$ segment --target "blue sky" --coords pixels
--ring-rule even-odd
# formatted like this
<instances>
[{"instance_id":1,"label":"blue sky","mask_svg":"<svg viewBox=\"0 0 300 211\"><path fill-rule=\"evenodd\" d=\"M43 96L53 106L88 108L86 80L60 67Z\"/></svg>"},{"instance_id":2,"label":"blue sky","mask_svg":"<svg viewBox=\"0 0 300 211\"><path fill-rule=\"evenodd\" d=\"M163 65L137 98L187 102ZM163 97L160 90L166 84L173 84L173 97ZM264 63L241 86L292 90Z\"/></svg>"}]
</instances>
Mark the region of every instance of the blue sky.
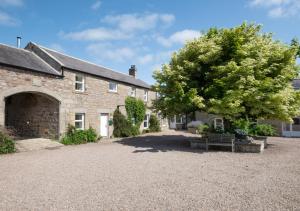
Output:
<instances>
[{"instance_id":1,"label":"blue sky","mask_svg":"<svg viewBox=\"0 0 300 211\"><path fill-rule=\"evenodd\" d=\"M184 42L200 35L210 27L232 27L240 24L244 21L262 24L264 32L273 32L275 38L287 43L294 37L300 38L300 0L184 0L149 0L145 1L137 0L92 0L88 1L54 0L48 1L26 0L0 0L0 43L16 46L16 36L22 36L22 47L30 41L82 59L86 60L126 73L131 64L136 64L138 69L138 78L142 79L151 84L155 82L152 78L152 71L169 61L171 53L182 47Z\"/></svg>"}]
</instances>

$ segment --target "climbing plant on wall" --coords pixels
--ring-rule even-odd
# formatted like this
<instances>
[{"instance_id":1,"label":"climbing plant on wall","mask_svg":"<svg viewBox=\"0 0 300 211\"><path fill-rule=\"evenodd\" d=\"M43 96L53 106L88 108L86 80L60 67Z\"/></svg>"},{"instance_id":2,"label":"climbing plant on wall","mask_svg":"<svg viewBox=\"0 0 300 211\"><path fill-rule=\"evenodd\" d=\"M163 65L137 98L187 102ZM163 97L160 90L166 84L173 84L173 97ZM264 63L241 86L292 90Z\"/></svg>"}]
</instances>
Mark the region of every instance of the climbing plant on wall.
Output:
<instances>
[{"instance_id":1,"label":"climbing plant on wall","mask_svg":"<svg viewBox=\"0 0 300 211\"><path fill-rule=\"evenodd\" d=\"M128 122L129 120L132 124L137 126L138 127L140 126L144 119L146 108L144 103L141 99L137 99L133 97L127 97L125 101L125 106L127 114Z\"/></svg>"}]
</instances>

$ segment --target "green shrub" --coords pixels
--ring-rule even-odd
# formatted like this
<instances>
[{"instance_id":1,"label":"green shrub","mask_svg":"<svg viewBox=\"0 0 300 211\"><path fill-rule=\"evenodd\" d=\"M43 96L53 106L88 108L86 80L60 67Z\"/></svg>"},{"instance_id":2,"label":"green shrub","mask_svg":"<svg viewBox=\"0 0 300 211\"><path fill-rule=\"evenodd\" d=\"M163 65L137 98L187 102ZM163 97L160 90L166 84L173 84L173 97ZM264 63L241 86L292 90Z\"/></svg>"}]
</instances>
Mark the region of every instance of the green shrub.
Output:
<instances>
[{"instance_id":1,"label":"green shrub","mask_svg":"<svg viewBox=\"0 0 300 211\"><path fill-rule=\"evenodd\" d=\"M274 127L268 124L258 124L255 122L251 122L247 120L241 119L239 120L235 120L237 121L233 122L234 129L236 130L236 129L244 131L244 133L248 135L259 136L272 136L276 135L276 131Z\"/></svg>"},{"instance_id":2,"label":"green shrub","mask_svg":"<svg viewBox=\"0 0 300 211\"><path fill-rule=\"evenodd\" d=\"M161 131L160 124L160 123L156 115L152 114L150 115L149 126L149 131L152 132L159 132Z\"/></svg>"},{"instance_id":3,"label":"green shrub","mask_svg":"<svg viewBox=\"0 0 300 211\"><path fill-rule=\"evenodd\" d=\"M94 130L91 126L89 129L85 131L87 140L87 142L95 142L100 139L100 136L99 138L95 130L95 128Z\"/></svg>"},{"instance_id":4,"label":"green shrub","mask_svg":"<svg viewBox=\"0 0 300 211\"><path fill-rule=\"evenodd\" d=\"M200 124L197 128L198 135L199 134L207 134L205 133L209 132L210 128L208 124Z\"/></svg>"},{"instance_id":5,"label":"green shrub","mask_svg":"<svg viewBox=\"0 0 300 211\"><path fill-rule=\"evenodd\" d=\"M0 133L0 154L3 154L12 153L16 151L15 146L15 144L13 140L8 136L1 132Z\"/></svg>"},{"instance_id":6,"label":"green shrub","mask_svg":"<svg viewBox=\"0 0 300 211\"><path fill-rule=\"evenodd\" d=\"M142 132L143 134L150 133L150 130L148 129L144 129Z\"/></svg>"},{"instance_id":7,"label":"green shrub","mask_svg":"<svg viewBox=\"0 0 300 211\"><path fill-rule=\"evenodd\" d=\"M65 145L72 145L83 144L91 142L96 142L102 137L98 137L96 131L92 128L90 127L89 129L85 130L76 130L75 126L69 125L67 129L67 131L65 135L61 140L61 143Z\"/></svg>"},{"instance_id":8,"label":"green shrub","mask_svg":"<svg viewBox=\"0 0 300 211\"><path fill-rule=\"evenodd\" d=\"M250 135L261 136L274 136L276 135L276 131L272 125L266 124L257 124L252 128L250 130Z\"/></svg>"},{"instance_id":9,"label":"green shrub","mask_svg":"<svg viewBox=\"0 0 300 211\"><path fill-rule=\"evenodd\" d=\"M233 122L234 129L238 129L243 131L248 134L249 134L251 125L250 121L244 119L240 119Z\"/></svg>"},{"instance_id":10,"label":"green shrub","mask_svg":"<svg viewBox=\"0 0 300 211\"><path fill-rule=\"evenodd\" d=\"M216 128L212 126L211 128L210 126L209 132L215 133L222 134L226 133L228 131L223 130L225 129L219 126L217 127Z\"/></svg>"},{"instance_id":11,"label":"green shrub","mask_svg":"<svg viewBox=\"0 0 300 211\"><path fill-rule=\"evenodd\" d=\"M136 136L140 134L140 128L137 126L133 125L129 126L132 128L130 130L131 132L130 136Z\"/></svg>"},{"instance_id":12,"label":"green shrub","mask_svg":"<svg viewBox=\"0 0 300 211\"><path fill-rule=\"evenodd\" d=\"M119 110L120 109L116 109L114 112L113 117L113 124L114 128L113 133L114 137L127 137L131 136L132 132L132 128L131 124L126 118Z\"/></svg>"}]
</instances>

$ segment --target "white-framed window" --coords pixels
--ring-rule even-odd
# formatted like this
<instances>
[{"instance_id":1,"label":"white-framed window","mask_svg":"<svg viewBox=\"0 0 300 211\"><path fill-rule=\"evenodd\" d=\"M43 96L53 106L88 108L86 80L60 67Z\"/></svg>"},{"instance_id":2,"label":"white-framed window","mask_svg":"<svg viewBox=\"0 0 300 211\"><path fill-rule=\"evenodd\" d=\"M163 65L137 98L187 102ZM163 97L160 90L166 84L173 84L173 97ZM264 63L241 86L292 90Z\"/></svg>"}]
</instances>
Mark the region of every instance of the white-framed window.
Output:
<instances>
[{"instance_id":1,"label":"white-framed window","mask_svg":"<svg viewBox=\"0 0 300 211\"><path fill-rule=\"evenodd\" d=\"M75 90L80 92L84 92L85 90L85 81L84 76L80 75L77 75L76 73L75 80Z\"/></svg>"},{"instance_id":2,"label":"white-framed window","mask_svg":"<svg viewBox=\"0 0 300 211\"><path fill-rule=\"evenodd\" d=\"M148 100L148 91L146 90L144 90L144 101L147 102Z\"/></svg>"},{"instance_id":3,"label":"white-framed window","mask_svg":"<svg viewBox=\"0 0 300 211\"><path fill-rule=\"evenodd\" d=\"M75 128L80 130L84 130L85 128L85 114L83 113L76 113L75 116Z\"/></svg>"},{"instance_id":4,"label":"white-framed window","mask_svg":"<svg viewBox=\"0 0 300 211\"><path fill-rule=\"evenodd\" d=\"M146 130L149 126L149 124L150 114L146 114L144 118L144 127Z\"/></svg>"},{"instance_id":5,"label":"white-framed window","mask_svg":"<svg viewBox=\"0 0 300 211\"><path fill-rule=\"evenodd\" d=\"M222 118L215 118L214 121L214 127L215 129L220 128L223 130L224 129L224 125L223 120Z\"/></svg>"},{"instance_id":6,"label":"white-framed window","mask_svg":"<svg viewBox=\"0 0 300 211\"><path fill-rule=\"evenodd\" d=\"M176 124L182 124L183 122L183 117L179 115L176 115Z\"/></svg>"},{"instance_id":7,"label":"white-framed window","mask_svg":"<svg viewBox=\"0 0 300 211\"><path fill-rule=\"evenodd\" d=\"M135 87L131 87L129 92L129 96L134 97L136 97L136 88Z\"/></svg>"},{"instance_id":8,"label":"white-framed window","mask_svg":"<svg viewBox=\"0 0 300 211\"><path fill-rule=\"evenodd\" d=\"M109 91L112 92L117 92L118 90L118 84L115 82L109 82Z\"/></svg>"},{"instance_id":9,"label":"white-framed window","mask_svg":"<svg viewBox=\"0 0 300 211\"><path fill-rule=\"evenodd\" d=\"M156 99L160 99L161 96L160 93L156 92Z\"/></svg>"}]
</instances>

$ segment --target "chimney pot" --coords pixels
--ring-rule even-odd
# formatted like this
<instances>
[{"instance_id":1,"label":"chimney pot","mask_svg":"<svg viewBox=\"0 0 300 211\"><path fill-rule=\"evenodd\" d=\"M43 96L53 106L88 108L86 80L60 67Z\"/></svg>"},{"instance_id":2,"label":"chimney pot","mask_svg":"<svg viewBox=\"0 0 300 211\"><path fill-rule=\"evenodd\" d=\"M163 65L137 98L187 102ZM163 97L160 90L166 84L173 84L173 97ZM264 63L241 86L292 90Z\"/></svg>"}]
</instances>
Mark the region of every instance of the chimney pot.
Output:
<instances>
[{"instance_id":1,"label":"chimney pot","mask_svg":"<svg viewBox=\"0 0 300 211\"><path fill-rule=\"evenodd\" d=\"M17 38L17 48L20 48L21 46L21 39L22 39L19 35Z\"/></svg>"},{"instance_id":2,"label":"chimney pot","mask_svg":"<svg viewBox=\"0 0 300 211\"><path fill-rule=\"evenodd\" d=\"M131 65L130 69L129 70L129 75L135 78L136 78L137 74L137 70L136 65Z\"/></svg>"}]
</instances>

